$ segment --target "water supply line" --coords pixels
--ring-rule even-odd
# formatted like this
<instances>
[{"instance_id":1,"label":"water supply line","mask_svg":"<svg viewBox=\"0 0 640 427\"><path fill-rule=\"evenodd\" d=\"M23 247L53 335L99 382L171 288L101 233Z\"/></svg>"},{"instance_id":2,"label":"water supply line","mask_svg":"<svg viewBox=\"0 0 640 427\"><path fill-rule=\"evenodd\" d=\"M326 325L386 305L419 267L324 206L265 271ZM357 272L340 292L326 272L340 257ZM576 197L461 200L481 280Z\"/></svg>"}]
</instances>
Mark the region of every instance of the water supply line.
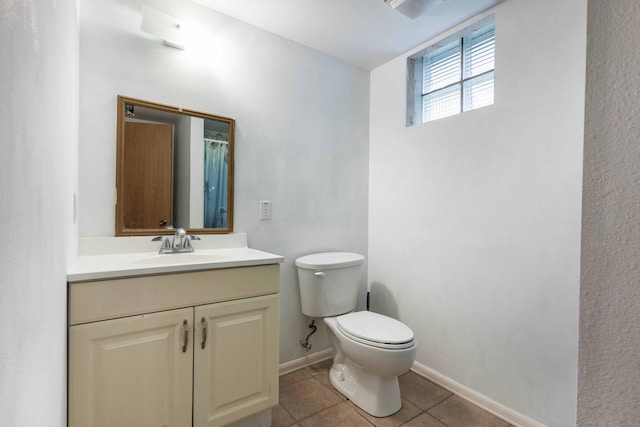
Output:
<instances>
[{"instance_id":1,"label":"water supply line","mask_svg":"<svg viewBox=\"0 0 640 427\"><path fill-rule=\"evenodd\" d=\"M313 330L308 334L304 340L300 340L299 343L308 353L312 347L312 346L309 342L309 338L316 332L317 328L315 325L315 319L313 319L311 323L311 324L308 325L308 327Z\"/></svg>"}]
</instances>

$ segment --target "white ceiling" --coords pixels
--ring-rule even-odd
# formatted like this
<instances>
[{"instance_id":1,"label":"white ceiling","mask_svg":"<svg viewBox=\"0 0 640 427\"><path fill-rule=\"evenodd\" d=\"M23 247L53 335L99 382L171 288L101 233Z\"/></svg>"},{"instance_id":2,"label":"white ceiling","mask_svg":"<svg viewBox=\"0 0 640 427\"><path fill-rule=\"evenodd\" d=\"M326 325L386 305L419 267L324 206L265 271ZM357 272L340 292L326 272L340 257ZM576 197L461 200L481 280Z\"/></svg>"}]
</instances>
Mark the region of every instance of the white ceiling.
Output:
<instances>
[{"instance_id":1,"label":"white ceiling","mask_svg":"<svg viewBox=\"0 0 640 427\"><path fill-rule=\"evenodd\" d=\"M433 9L423 16L412 20L395 11L381 0L193 0L235 18L366 69L372 69L409 50L498 3L503 0L447 0L441 5Z\"/></svg>"}]
</instances>

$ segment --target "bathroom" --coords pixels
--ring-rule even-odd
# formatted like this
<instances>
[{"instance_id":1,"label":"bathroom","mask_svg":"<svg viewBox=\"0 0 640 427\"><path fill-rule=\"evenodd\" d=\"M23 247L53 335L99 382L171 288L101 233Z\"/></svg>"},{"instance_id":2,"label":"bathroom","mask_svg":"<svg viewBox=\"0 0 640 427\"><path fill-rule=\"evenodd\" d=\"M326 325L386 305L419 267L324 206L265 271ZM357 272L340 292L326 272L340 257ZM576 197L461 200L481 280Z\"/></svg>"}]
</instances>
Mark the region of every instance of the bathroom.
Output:
<instances>
[{"instance_id":1,"label":"bathroom","mask_svg":"<svg viewBox=\"0 0 640 427\"><path fill-rule=\"evenodd\" d=\"M280 294L280 365L309 356L297 342L307 334L308 319L301 314L294 259L300 255L327 250L347 250L367 255L367 262L361 284L363 309L365 288L372 288L372 310L396 317L412 327L419 342L416 371L444 376L545 425L631 425L637 410L625 393L639 376L630 361L613 357L639 351L637 333L617 326L636 323L639 315L626 308L640 301L628 286L634 272L601 255L595 242L607 240L611 253L627 253L637 262L631 239L607 238L611 224L598 225L601 217L620 225L616 235L637 237L638 210L625 214L640 196L622 191L637 181L637 171L624 166L638 160L638 148L623 145L628 125L608 128L592 109L637 112L633 100L591 102L607 82L587 65L608 49L606 42L632 31L627 20L592 1L577 0L563 2L507 0L494 8L497 32L496 104L492 106L421 126L404 127L406 53L369 71L195 5L167 12L190 12L195 22L210 22L204 49L170 50L137 31L141 1L109 0L58 2L1 0L2 36L2 91L2 211L8 233L1 251L0 336L0 416L10 426L66 426L66 262L75 252L78 237L114 235L116 95L120 94L227 116L236 119L235 231L247 232L250 247L282 255ZM622 157L597 153L593 134L605 127ZM604 194L620 200L613 209L583 204ZM258 201L272 200L273 220L259 221ZM329 348L325 330L312 337L312 353ZM599 168L619 171L612 184L597 178ZM581 295L595 281L607 282L609 289ZM598 384L604 384L618 392L602 396ZM618 10L639 13L628 0ZM626 88L639 83L627 74ZM602 359L611 376L599 368Z\"/></svg>"}]
</instances>

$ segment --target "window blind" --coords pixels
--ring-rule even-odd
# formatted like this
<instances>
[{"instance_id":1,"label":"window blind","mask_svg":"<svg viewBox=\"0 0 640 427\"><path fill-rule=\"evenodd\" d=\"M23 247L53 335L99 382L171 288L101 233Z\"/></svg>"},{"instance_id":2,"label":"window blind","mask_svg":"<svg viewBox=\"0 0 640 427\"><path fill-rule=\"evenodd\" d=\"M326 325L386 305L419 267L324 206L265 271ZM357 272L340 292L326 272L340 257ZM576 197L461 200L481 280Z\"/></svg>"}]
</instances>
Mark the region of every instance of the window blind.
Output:
<instances>
[{"instance_id":1,"label":"window blind","mask_svg":"<svg viewBox=\"0 0 640 427\"><path fill-rule=\"evenodd\" d=\"M493 104L495 57L495 27L493 23L469 33L453 41L431 51L422 57L422 121L424 122Z\"/></svg>"},{"instance_id":2,"label":"window blind","mask_svg":"<svg viewBox=\"0 0 640 427\"><path fill-rule=\"evenodd\" d=\"M460 81L460 75L462 67L462 63L460 54L461 44L461 39L444 46L428 55L423 58L423 95Z\"/></svg>"}]
</instances>

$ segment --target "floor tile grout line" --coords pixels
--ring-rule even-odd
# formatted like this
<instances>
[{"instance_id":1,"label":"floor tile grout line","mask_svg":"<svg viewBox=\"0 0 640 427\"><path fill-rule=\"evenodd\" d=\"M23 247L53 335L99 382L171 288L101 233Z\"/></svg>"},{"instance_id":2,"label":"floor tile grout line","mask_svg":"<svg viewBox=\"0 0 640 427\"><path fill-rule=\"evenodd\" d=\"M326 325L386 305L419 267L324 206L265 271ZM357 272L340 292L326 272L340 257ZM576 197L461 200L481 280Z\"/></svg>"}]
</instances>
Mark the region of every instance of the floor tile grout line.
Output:
<instances>
[{"instance_id":1,"label":"floor tile grout line","mask_svg":"<svg viewBox=\"0 0 640 427\"><path fill-rule=\"evenodd\" d=\"M300 382L312 380L313 383L321 385L323 389L330 391L339 399L337 402L304 417L300 419L296 419L290 411L283 406L279 405L294 422L288 426L298 426L303 422L323 412L331 409L343 403L349 405L349 410L365 421L367 425L377 427L377 423L370 420L358 411L357 406L349 399L341 393L336 390L331 384L327 384L324 375L329 371L325 368L321 369L316 369L309 367L305 367L299 375L289 377L294 380L282 385L281 389L286 389ZM440 405L457 395L445 389L449 395L435 402L425 409L420 408L417 404L405 396L401 395L402 399L419 409L419 413L403 421L399 426L405 426L413 420L421 416L425 415L440 423L444 427L450 426L442 420L436 415L429 412L433 410ZM434 383L439 389L441 387Z\"/></svg>"},{"instance_id":2,"label":"floor tile grout line","mask_svg":"<svg viewBox=\"0 0 640 427\"><path fill-rule=\"evenodd\" d=\"M299 419L296 419L296 418L292 416L293 419L296 420L296 424L297 423L312 417L326 410L334 407L345 401L338 401L338 402L328 406L324 408L309 415Z\"/></svg>"},{"instance_id":3,"label":"floor tile grout line","mask_svg":"<svg viewBox=\"0 0 640 427\"><path fill-rule=\"evenodd\" d=\"M411 417L401 424L400 423L399 427L403 426L407 424L414 419L427 412L423 410L422 409L419 413L412 417Z\"/></svg>"},{"instance_id":4,"label":"floor tile grout line","mask_svg":"<svg viewBox=\"0 0 640 427\"><path fill-rule=\"evenodd\" d=\"M368 420L358 412L355 408L351 408L351 409L355 414L361 418L370 425L374 427L376 427L376 425ZM350 400L345 401L348 402L350 402Z\"/></svg>"},{"instance_id":5,"label":"floor tile grout line","mask_svg":"<svg viewBox=\"0 0 640 427\"><path fill-rule=\"evenodd\" d=\"M291 384L302 381L312 379L321 385L321 386L335 394L339 394L339 396L344 396L345 400L341 399L336 403L298 420L288 411L281 404L280 406L291 415L291 418L295 421L293 425L315 416L321 413L337 406L341 404L347 404L345 403L350 402L355 406L352 401L345 396L335 390L335 388L328 386L321 381L315 378L315 377L312 373L312 378L306 378L295 382ZM349 409L368 424L374 427L377 426L363 416L354 408L349 408ZM286 384L285 387L289 386L290 384ZM321 375L320 373L317 375Z\"/></svg>"},{"instance_id":6,"label":"floor tile grout line","mask_svg":"<svg viewBox=\"0 0 640 427\"><path fill-rule=\"evenodd\" d=\"M441 404L455 396L456 396L453 392L451 395L443 399L428 409L423 412L435 419L443 425L448 427L448 424L447 424L442 420L435 415L430 413L429 412L437 406Z\"/></svg>"},{"instance_id":7,"label":"floor tile grout line","mask_svg":"<svg viewBox=\"0 0 640 427\"><path fill-rule=\"evenodd\" d=\"M443 403L447 400L452 398L457 395L452 393L450 395L444 398L429 408L424 411L427 412L433 409L437 406Z\"/></svg>"},{"instance_id":8,"label":"floor tile grout line","mask_svg":"<svg viewBox=\"0 0 640 427\"><path fill-rule=\"evenodd\" d=\"M411 400L406 397L401 395L401 398L404 399L415 406L416 406L424 412L426 412L432 409L455 395L454 393L449 392L450 394L442 399L438 401L426 409L422 410L423 409L419 407L417 403L412 402Z\"/></svg>"},{"instance_id":9,"label":"floor tile grout line","mask_svg":"<svg viewBox=\"0 0 640 427\"><path fill-rule=\"evenodd\" d=\"M312 374L312 378L323 386L324 388L328 390L332 393L338 396L338 397L342 402L344 397L347 401L351 400L349 399L341 393L334 387L330 384L326 384L318 379ZM322 375L321 373L317 373L318 376Z\"/></svg>"},{"instance_id":10,"label":"floor tile grout line","mask_svg":"<svg viewBox=\"0 0 640 427\"><path fill-rule=\"evenodd\" d=\"M290 416L293 421L294 419L294 423L288 425L291 426L298 423L296 421L294 416L283 406L279 404L277 405L283 410Z\"/></svg>"},{"instance_id":11,"label":"floor tile grout line","mask_svg":"<svg viewBox=\"0 0 640 427\"><path fill-rule=\"evenodd\" d=\"M315 416L325 411L344 403L348 402L349 400L345 401L341 401L322 409L307 416L298 420L297 420L293 417L292 417L295 421L294 425L295 424L297 424ZM361 417L368 423L374 426L375 427L376 426L372 424L367 420L355 411L354 411L357 415Z\"/></svg>"}]
</instances>

